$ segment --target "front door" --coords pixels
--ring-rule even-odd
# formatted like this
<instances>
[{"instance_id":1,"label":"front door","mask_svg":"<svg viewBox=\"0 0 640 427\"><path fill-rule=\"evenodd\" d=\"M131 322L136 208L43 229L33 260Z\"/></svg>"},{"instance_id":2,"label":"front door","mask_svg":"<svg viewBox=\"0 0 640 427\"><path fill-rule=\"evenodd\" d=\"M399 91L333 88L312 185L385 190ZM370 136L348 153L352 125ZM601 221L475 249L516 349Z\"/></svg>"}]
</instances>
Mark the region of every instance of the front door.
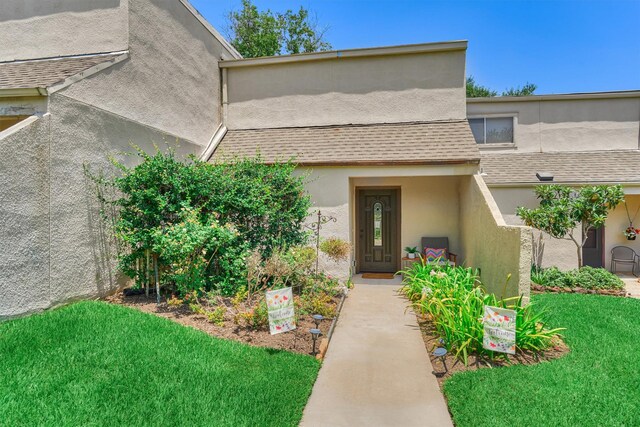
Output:
<instances>
[{"instance_id":1,"label":"front door","mask_svg":"<svg viewBox=\"0 0 640 427\"><path fill-rule=\"evenodd\" d=\"M604 227L596 229L590 229L587 233L587 239L583 247L583 265L594 267L603 267L604 265L603 239L604 231Z\"/></svg>"},{"instance_id":2,"label":"front door","mask_svg":"<svg viewBox=\"0 0 640 427\"><path fill-rule=\"evenodd\" d=\"M398 189L361 189L357 191L358 245L358 251L359 271L364 272L395 272L398 267L398 238L399 234L398 203Z\"/></svg>"}]
</instances>

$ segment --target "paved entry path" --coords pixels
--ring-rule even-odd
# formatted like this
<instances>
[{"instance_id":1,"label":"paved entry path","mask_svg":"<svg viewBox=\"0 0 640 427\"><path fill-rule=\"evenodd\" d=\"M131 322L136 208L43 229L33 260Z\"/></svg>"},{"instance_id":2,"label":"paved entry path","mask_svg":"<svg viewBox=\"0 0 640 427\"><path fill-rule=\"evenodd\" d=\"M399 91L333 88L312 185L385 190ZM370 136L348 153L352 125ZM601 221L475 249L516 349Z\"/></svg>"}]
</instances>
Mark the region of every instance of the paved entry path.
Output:
<instances>
[{"instance_id":1,"label":"paved entry path","mask_svg":"<svg viewBox=\"0 0 640 427\"><path fill-rule=\"evenodd\" d=\"M413 312L407 309L407 301L395 293L399 287L399 280L367 280L359 279L346 300L327 353L308 404L305 409L301 425L306 427L333 426L453 426L445 402L440 391Z\"/></svg>"}]
</instances>

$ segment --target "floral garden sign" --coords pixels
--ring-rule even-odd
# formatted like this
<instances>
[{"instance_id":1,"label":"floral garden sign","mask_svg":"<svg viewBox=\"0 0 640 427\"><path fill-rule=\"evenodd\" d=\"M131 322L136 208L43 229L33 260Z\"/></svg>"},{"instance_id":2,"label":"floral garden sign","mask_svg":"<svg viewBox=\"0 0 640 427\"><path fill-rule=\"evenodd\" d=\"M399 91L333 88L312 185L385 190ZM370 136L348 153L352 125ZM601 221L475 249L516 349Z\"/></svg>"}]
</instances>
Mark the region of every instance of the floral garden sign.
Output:
<instances>
[{"instance_id":1,"label":"floral garden sign","mask_svg":"<svg viewBox=\"0 0 640 427\"><path fill-rule=\"evenodd\" d=\"M484 327L483 348L494 351L511 354L515 354L516 344L516 311L490 306L484 306L484 312L483 321Z\"/></svg>"},{"instance_id":2,"label":"floral garden sign","mask_svg":"<svg viewBox=\"0 0 640 427\"><path fill-rule=\"evenodd\" d=\"M270 330L272 335L292 330L296 328L294 311L292 287L282 289L274 290L266 292L266 297Z\"/></svg>"}]
</instances>

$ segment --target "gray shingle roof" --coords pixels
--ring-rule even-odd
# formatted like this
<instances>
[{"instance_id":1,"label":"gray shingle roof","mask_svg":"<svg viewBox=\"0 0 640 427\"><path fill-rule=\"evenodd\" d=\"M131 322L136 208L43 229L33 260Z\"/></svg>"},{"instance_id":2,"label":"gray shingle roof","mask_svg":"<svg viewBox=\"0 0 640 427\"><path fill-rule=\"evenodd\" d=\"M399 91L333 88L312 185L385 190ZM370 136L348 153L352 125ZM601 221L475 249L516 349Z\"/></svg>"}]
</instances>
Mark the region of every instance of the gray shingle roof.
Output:
<instances>
[{"instance_id":1,"label":"gray shingle roof","mask_svg":"<svg viewBox=\"0 0 640 427\"><path fill-rule=\"evenodd\" d=\"M81 72L98 64L112 60L121 54L114 54L94 55L74 57L65 57L4 62L0 62L0 89L41 88L46 88L65 79Z\"/></svg>"},{"instance_id":2,"label":"gray shingle roof","mask_svg":"<svg viewBox=\"0 0 640 427\"><path fill-rule=\"evenodd\" d=\"M572 152L522 153L494 154L482 154L481 166L486 175L484 179L487 184L539 183L536 172L550 172L554 177L554 182L563 183L625 183L640 182L640 150L613 150L610 151Z\"/></svg>"},{"instance_id":3,"label":"gray shingle roof","mask_svg":"<svg viewBox=\"0 0 640 427\"><path fill-rule=\"evenodd\" d=\"M259 153L266 164L278 160L285 161L292 158L300 165L368 165L423 164L479 163L480 154L466 120L454 121L424 122L305 127L234 130L229 130L212 157L212 160L235 156L242 157L251 157Z\"/></svg>"}]
</instances>

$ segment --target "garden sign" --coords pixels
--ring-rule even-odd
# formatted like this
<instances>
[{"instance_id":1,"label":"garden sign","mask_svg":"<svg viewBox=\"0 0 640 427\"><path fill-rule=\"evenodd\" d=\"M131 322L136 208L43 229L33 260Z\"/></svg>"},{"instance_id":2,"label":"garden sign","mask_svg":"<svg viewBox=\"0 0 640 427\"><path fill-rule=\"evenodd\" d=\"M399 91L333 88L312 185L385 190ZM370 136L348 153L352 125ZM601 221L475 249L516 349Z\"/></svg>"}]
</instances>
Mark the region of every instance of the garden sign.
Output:
<instances>
[{"instance_id":1,"label":"garden sign","mask_svg":"<svg viewBox=\"0 0 640 427\"><path fill-rule=\"evenodd\" d=\"M484 306L484 312L483 321L484 327L483 348L494 351L511 354L515 354L516 344L516 311L490 306Z\"/></svg>"},{"instance_id":2,"label":"garden sign","mask_svg":"<svg viewBox=\"0 0 640 427\"><path fill-rule=\"evenodd\" d=\"M266 292L266 297L270 330L272 335L296 329L294 310L292 288L288 287L283 289L274 290Z\"/></svg>"}]
</instances>

